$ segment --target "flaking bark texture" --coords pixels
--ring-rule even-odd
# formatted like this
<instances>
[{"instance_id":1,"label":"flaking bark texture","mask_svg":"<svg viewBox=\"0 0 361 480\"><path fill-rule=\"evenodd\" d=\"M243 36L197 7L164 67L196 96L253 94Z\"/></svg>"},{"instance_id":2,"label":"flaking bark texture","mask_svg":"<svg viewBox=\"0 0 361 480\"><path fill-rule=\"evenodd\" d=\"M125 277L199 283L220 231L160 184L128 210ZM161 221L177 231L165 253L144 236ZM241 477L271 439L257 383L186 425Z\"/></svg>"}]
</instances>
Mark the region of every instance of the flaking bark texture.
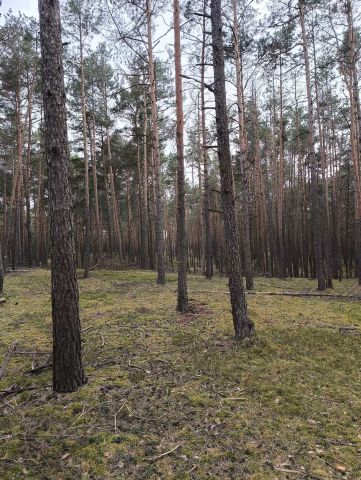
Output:
<instances>
[{"instance_id":1,"label":"flaking bark texture","mask_svg":"<svg viewBox=\"0 0 361 480\"><path fill-rule=\"evenodd\" d=\"M232 173L232 165L230 151L228 118L226 97L224 63L224 51L222 33L221 0L211 0L211 7L212 39L214 78L214 87L219 164L220 168L221 190L223 209L226 261L235 335L237 341L255 336L254 324L248 315L242 276L239 245L238 241L234 191Z\"/></svg>"},{"instance_id":2,"label":"flaking bark texture","mask_svg":"<svg viewBox=\"0 0 361 480\"><path fill-rule=\"evenodd\" d=\"M72 223L71 198L68 175L69 161L62 52L61 28L59 0L39 0L40 36L42 59L42 82L46 152L48 168L50 225L52 288L53 350L53 387L55 392L72 392L85 383L81 354L81 343L77 277L75 267L74 232Z\"/></svg>"}]
</instances>

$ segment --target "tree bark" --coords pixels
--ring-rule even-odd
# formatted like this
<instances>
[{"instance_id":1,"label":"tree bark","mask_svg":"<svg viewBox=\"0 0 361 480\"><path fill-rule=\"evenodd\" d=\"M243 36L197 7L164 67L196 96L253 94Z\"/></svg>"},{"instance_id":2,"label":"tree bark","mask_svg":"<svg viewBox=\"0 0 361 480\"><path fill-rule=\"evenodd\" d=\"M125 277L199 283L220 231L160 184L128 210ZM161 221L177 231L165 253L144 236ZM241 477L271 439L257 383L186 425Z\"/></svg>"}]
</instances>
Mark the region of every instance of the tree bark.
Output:
<instances>
[{"instance_id":1,"label":"tree bark","mask_svg":"<svg viewBox=\"0 0 361 480\"><path fill-rule=\"evenodd\" d=\"M156 197L156 211L155 226L157 262L157 283L161 285L165 284L164 248L164 210L161 186L160 150L158 118L156 91L156 83L154 67L152 29L152 21L153 13L152 0L146 0L147 31L148 49L148 62L150 90L152 121L152 142L153 152L154 174Z\"/></svg>"},{"instance_id":2,"label":"tree bark","mask_svg":"<svg viewBox=\"0 0 361 480\"><path fill-rule=\"evenodd\" d=\"M53 387L55 392L70 392L75 390L86 382L82 365L78 286L75 265L74 236L71 207L71 195L69 185L69 154L68 147L62 47L59 0L39 0L40 38L42 58L42 85L46 150L48 168L50 224L52 289L53 347Z\"/></svg>"},{"instance_id":3,"label":"tree bark","mask_svg":"<svg viewBox=\"0 0 361 480\"><path fill-rule=\"evenodd\" d=\"M33 264L32 243L32 233L31 216L30 193L29 183L31 176L31 152L32 130L32 87L28 78L28 121L28 138L27 153L26 162L24 170L24 187L25 191L26 211L26 221L27 243L27 257L28 267L32 268Z\"/></svg>"},{"instance_id":4,"label":"tree bark","mask_svg":"<svg viewBox=\"0 0 361 480\"><path fill-rule=\"evenodd\" d=\"M184 162L184 131L182 78L180 30L180 13L179 0L174 0L174 33L175 43L174 47L175 63L176 110L176 119L177 123L176 130L177 160L177 249L178 271L178 287L177 310L181 312L188 312L187 275L187 239L185 211L185 185Z\"/></svg>"},{"instance_id":5,"label":"tree bark","mask_svg":"<svg viewBox=\"0 0 361 480\"><path fill-rule=\"evenodd\" d=\"M242 276L237 228L231 157L230 151L228 118L225 83L224 58L224 50L222 32L222 23L221 0L211 0L212 42L214 78L214 86L218 148L218 153L221 183L221 194L223 209L226 260L233 319L236 342L254 336L254 324L248 315Z\"/></svg>"},{"instance_id":6,"label":"tree bark","mask_svg":"<svg viewBox=\"0 0 361 480\"><path fill-rule=\"evenodd\" d=\"M90 260L91 238L90 215L90 206L89 183L89 165L88 152L87 129L86 101L85 90L84 66L83 53L83 32L81 11L79 11L79 37L80 59L80 82L81 92L82 114L83 153L84 157L84 169L85 177L84 175L85 195L85 231L84 260L83 264L84 268L84 278L88 278L90 275Z\"/></svg>"},{"instance_id":7,"label":"tree bark","mask_svg":"<svg viewBox=\"0 0 361 480\"><path fill-rule=\"evenodd\" d=\"M206 118L205 117L205 48L206 44L205 13L206 5L204 0L203 11L203 28L201 56L201 88L200 92L201 108L202 153L203 173L203 182L204 186L203 199L203 228L204 250L204 271L206 279L211 279L213 275L213 263L212 242L212 238L210 220L210 199L209 176L209 172L207 146Z\"/></svg>"},{"instance_id":8,"label":"tree bark","mask_svg":"<svg viewBox=\"0 0 361 480\"><path fill-rule=\"evenodd\" d=\"M357 65L359 48L357 48L353 18L353 10L351 0L346 0L345 3L348 29L347 33L349 58L348 57L349 79L350 105L351 111L351 136L352 156L354 180L355 186L354 190L355 206L355 251L356 275L361 286L361 171L360 167L361 159L361 111L359 95Z\"/></svg>"},{"instance_id":9,"label":"tree bark","mask_svg":"<svg viewBox=\"0 0 361 480\"><path fill-rule=\"evenodd\" d=\"M317 164L315 149L315 133L314 124L313 101L311 89L311 80L310 65L308 49L308 43L305 24L304 4L304 0L299 0L299 15L302 33L302 42L304 58L306 81L306 86L308 109L308 150L311 175L311 218L313 231L314 251L316 273L318 284L318 290L322 291L326 289L323 260L321 231L320 205L322 202L322 197L320 194L320 186L318 181Z\"/></svg>"},{"instance_id":10,"label":"tree bark","mask_svg":"<svg viewBox=\"0 0 361 480\"><path fill-rule=\"evenodd\" d=\"M233 14L233 30L236 74L237 100L238 123L239 131L239 145L238 168L241 179L241 196L242 234L241 234L244 259L244 266L246 281L246 287L248 291L254 288L251 253L250 240L249 211L248 178L249 171L247 158L248 152L245 124L244 97L242 63L238 25L237 4L237 0L232 0Z\"/></svg>"}]
</instances>

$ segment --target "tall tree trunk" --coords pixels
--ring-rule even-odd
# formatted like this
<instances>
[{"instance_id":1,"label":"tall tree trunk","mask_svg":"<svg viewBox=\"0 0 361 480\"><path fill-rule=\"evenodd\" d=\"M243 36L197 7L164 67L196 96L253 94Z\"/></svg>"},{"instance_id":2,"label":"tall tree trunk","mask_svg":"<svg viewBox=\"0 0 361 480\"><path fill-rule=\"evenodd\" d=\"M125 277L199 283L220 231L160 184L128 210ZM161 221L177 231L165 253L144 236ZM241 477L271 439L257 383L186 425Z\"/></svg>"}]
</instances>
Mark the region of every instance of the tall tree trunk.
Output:
<instances>
[{"instance_id":1,"label":"tall tree trunk","mask_svg":"<svg viewBox=\"0 0 361 480\"><path fill-rule=\"evenodd\" d=\"M178 287L177 310L181 312L188 312L187 275L187 240L185 210L185 190L184 157L184 133L183 100L181 54L180 29L180 13L179 0L174 0L174 33L175 43L174 47L175 63L176 110L176 118L177 122L176 131L177 159L177 249L178 271Z\"/></svg>"},{"instance_id":2,"label":"tall tree trunk","mask_svg":"<svg viewBox=\"0 0 361 480\"><path fill-rule=\"evenodd\" d=\"M128 169L126 172L126 198L127 220L127 230L128 254L128 258L132 263L134 260L134 256L133 235L133 228L132 213L131 194L130 190L131 188L130 173Z\"/></svg>"},{"instance_id":3,"label":"tall tree trunk","mask_svg":"<svg viewBox=\"0 0 361 480\"><path fill-rule=\"evenodd\" d=\"M242 213L242 243L244 259L244 268L246 280L246 287L248 291L254 288L250 242L249 211L248 178L249 170L247 157L248 153L245 123L244 98L242 63L238 25L237 4L237 0L232 0L233 14L233 30L236 74L237 100L238 121L239 133L239 145L238 168L241 179L241 197L242 201L241 207Z\"/></svg>"},{"instance_id":4,"label":"tall tree trunk","mask_svg":"<svg viewBox=\"0 0 361 480\"><path fill-rule=\"evenodd\" d=\"M94 194L95 224L96 238L95 238L97 262L101 261L103 245L102 244L102 231L100 219L99 199L98 188L97 168L96 147L96 138L95 117L93 114L91 119L89 118L88 126L89 132L89 136L91 147L90 151L91 153L92 168L93 186Z\"/></svg>"},{"instance_id":5,"label":"tall tree trunk","mask_svg":"<svg viewBox=\"0 0 361 480\"><path fill-rule=\"evenodd\" d=\"M80 11L79 18L79 37L80 59L80 83L81 91L82 113L83 152L84 158L84 170L85 174L84 178L85 190L85 216L84 257L83 265L84 267L84 278L88 278L90 275L90 261L91 239L90 212L89 176L88 144L87 137L87 122L86 107L85 84L84 70L83 49L83 36L82 17Z\"/></svg>"},{"instance_id":6,"label":"tall tree trunk","mask_svg":"<svg viewBox=\"0 0 361 480\"><path fill-rule=\"evenodd\" d=\"M203 228L204 250L204 271L206 279L211 279L213 275L213 264L212 241L210 214L210 197L209 172L207 146L206 120L205 113L205 61L206 36L205 21L206 2L204 0L203 7L202 49L201 50L201 88L200 92L201 100L200 104L201 112L202 149L203 177L204 186L203 203Z\"/></svg>"},{"instance_id":7,"label":"tall tree trunk","mask_svg":"<svg viewBox=\"0 0 361 480\"><path fill-rule=\"evenodd\" d=\"M30 193L29 183L31 176L31 152L32 130L32 87L29 82L29 77L28 79L28 138L27 153L26 162L24 170L24 183L26 206L26 222L27 244L27 259L28 267L32 268L33 264L32 245L32 233L31 216Z\"/></svg>"},{"instance_id":8,"label":"tall tree trunk","mask_svg":"<svg viewBox=\"0 0 361 480\"><path fill-rule=\"evenodd\" d=\"M325 256L325 262L326 284L327 288L333 288L332 277L331 241L332 235L329 216L328 199L327 157L326 152L326 148L324 130L321 119L318 79L317 64L314 31L314 25L312 25L312 39L313 47L314 69L314 73L315 79L314 84L316 108L316 114L320 148L321 168L323 191L322 204L322 215L321 220L323 224L322 230L326 233L323 236Z\"/></svg>"},{"instance_id":9,"label":"tall tree trunk","mask_svg":"<svg viewBox=\"0 0 361 480\"><path fill-rule=\"evenodd\" d=\"M36 243L37 245L37 259L38 265L42 266L44 255L44 250L43 229L44 223L43 200L43 156L42 154L39 161L38 172L38 178L37 201L36 209L37 215Z\"/></svg>"},{"instance_id":10,"label":"tall tree trunk","mask_svg":"<svg viewBox=\"0 0 361 480\"><path fill-rule=\"evenodd\" d=\"M59 0L39 0L40 38L42 58L42 82L46 152L48 166L49 188L50 231L52 266L52 307L53 329L53 387L55 392L70 392L75 390L86 382L82 364L78 289L75 265L74 237L71 210L71 194L69 186L69 154L68 147L62 47L60 11Z\"/></svg>"},{"instance_id":11,"label":"tall tree trunk","mask_svg":"<svg viewBox=\"0 0 361 480\"><path fill-rule=\"evenodd\" d=\"M154 174L156 197L156 207L155 230L156 237L157 269L157 283L161 285L165 284L164 248L164 210L162 194L161 181L160 148L158 117L156 91L156 83L154 63L153 52L152 25L153 11L152 0L146 0L147 29L148 49L148 62L151 104L152 122L152 142L153 152Z\"/></svg>"},{"instance_id":12,"label":"tall tree trunk","mask_svg":"<svg viewBox=\"0 0 361 480\"><path fill-rule=\"evenodd\" d=\"M147 103L147 96L144 90L143 103L144 110L143 129L143 161L141 171L142 206L141 204L143 219L143 221L141 226L142 252L141 251L143 268L147 268L149 265L149 244L148 240L149 230L148 201L148 160L147 137L148 126Z\"/></svg>"},{"instance_id":13,"label":"tall tree trunk","mask_svg":"<svg viewBox=\"0 0 361 480\"><path fill-rule=\"evenodd\" d=\"M17 155L13 169L12 189L9 204L9 213L7 216L7 222L6 235L4 245L5 272L7 268L9 254L11 253L11 261L13 269L15 268L16 246L16 233L17 211L18 201L21 183L22 171L22 160L23 138L23 129L21 119L20 94L20 87L19 82L15 93L16 115L16 127L17 137L16 141L17 145ZM11 250L9 243L10 236L12 236L12 241Z\"/></svg>"},{"instance_id":14,"label":"tall tree trunk","mask_svg":"<svg viewBox=\"0 0 361 480\"><path fill-rule=\"evenodd\" d=\"M308 110L308 151L311 174L311 219L313 231L314 253L317 280L318 282L318 290L322 291L326 289L323 260L322 243L322 236L320 212L320 204L322 201L322 196L320 199L320 186L318 181L317 164L315 149L315 135L314 122L313 101L311 89L311 78L308 45L305 23L304 4L304 0L299 0L299 15L302 33L302 42L304 58L306 81L306 86Z\"/></svg>"},{"instance_id":15,"label":"tall tree trunk","mask_svg":"<svg viewBox=\"0 0 361 480\"><path fill-rule=\"evenodd\" d=\"M283 106L283 82L282 61L282 57L281 53L279 57L280 95L279 100L280 98L279 139L279 157L278 180L277 212L277 241L278 259L279 263L278 268L278 276L281 280L285 278L285 258L284 251L285 247L284 236L284 187L285 165L284 138L284 129Z\"/></svg>"},{"instance_id":16,"label":"tall tree trunk","mask_svg":"<svg viewBox=\"0 0 361 480\"><path fill-rule=\"evenodd\" d=\"M0 243L0 294L4 293L3 292L4 282L4 275L3 260L3 256L1 242Z\"/></svg>"},{"instance_id":17,"label":"tall tree trunk","mask_svg":"<svg viewBox=\"0 0 361 480\"><path fill-rule=\"evenodd\" d=\"M361 286L361 171L360 167L361 159L361 111L359 95L358 80L357 64L359 56L359 49L356 45L356 39L353 18L352 0L346 0L345 3L348 29L347 33L348 43L348 52L349 86L350 96L351 118L351 142L353 169L355 188L354 187L355 207L355 252L356 274Z\"/></svg>"},{"instance_id":18,"label":"tall tree trunk","mask_svg":"<svg viewBox=\"0 0 361 480\"><path fill-rule=\"evenodd\" d=\"M109 215L109 227L113 229L113 233L115 238L118 251L119 260L122 265L123 261L123 246L121 228L121 224L119 216L114 179L114 175L112 161L112 156L110 134L108 126L107 125L106 130L107 153L106 158L108 173L106 176L107 191L110 196L108 205ZM105 82L103 94L105 111L106 116L108 116L107 84ZM109 238L112 239L112 234L109 232Z\"/></svg>"},{"instance_id":19,"label":"tall tree trunk","mask_svg":"<svg viewBox=\"0 0 361 480\"><path fill-rule=\"evenodd\" d=\"M224 52L222 32L222 23L221 0L211 0L212 45L213 53L214 85L219 164L221 183L221 195L223 208L225 243L227 269L235 335L237 341L252 337L254 333L254 324L248 315L242 276L237 228L231 157L230 151L228 118L225 83L224 58Z\"/></svg>"}]
</instances>

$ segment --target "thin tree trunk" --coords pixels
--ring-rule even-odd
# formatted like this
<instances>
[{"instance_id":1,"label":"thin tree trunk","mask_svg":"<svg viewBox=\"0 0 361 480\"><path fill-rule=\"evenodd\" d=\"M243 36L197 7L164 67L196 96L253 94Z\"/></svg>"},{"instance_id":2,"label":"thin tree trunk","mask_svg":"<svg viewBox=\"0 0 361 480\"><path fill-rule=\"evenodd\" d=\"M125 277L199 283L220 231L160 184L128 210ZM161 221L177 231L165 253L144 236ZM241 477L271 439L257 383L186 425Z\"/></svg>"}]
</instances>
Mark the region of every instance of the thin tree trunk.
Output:
<instances>
[{"instance_id":1,"label":"thin tree trunk","mask_svg":"<svg viewBox=\"0 0 361 480\"><path fill-rule=\"evenodd\" d=\"M187 239L185 211L185 185L184 162L184 133L183 100L181 54L180 29L180 13L179 0L174 0L174 33L175 43L174 47L175 63L176 110L176 118L177 122L176 131L177 159L177 249L178 271L178 287L177 310L181 312L188 312L187 275Z\"/></svg>"},{"instance_id":2,"label":"thin tree trunk","mask_svg":"<svg viewBox=\"0 0 361 480\"><path fill-rule=\"evenodd\" d=\"M147 96L145 90L144 93L143 104L144 108L143 131L143 163L141 171L142 207L143 222L141 226L142 252L141 254L143 259L142 264L143 264L143 268L147 268L149 265L149 243L148 239L149 231L148 199L148 162L147 139L148 122L147 107Z\"/></svg>"},{"instance_id":3,"label":"thin tree trunk","mask_svg":"<svg viewBox=\"0 0 361 480\"><path fill-rule=\"evenodd\" d=\"M93 120L88 122L89 135L91 147L92 174L93 180L94 197L95 217L95 223L96 239L95 237L97 262L101 261L102 253L102 231L100 219L99 200L98 188L97 169L96 146L96 136L95 121L95 117L93 114L92 119Z\"/></svg>"},{"instance_id":4,"label":"thin tree trunk","mask_svg":"<svg viewBox=\"0 0 361 480\"><path fill-rule=\"evenodd\" d=\"M152 143L153 151L154 173L156 197L156 207L155 230L156 237L157 267L157 283L161 285L165 284L164 248L164 210L162 194L161 181L160 152L160 146L159 133L156 88L156 82L153 55L152 22L153 14L152 0L146 0L146 4L148 48L148 61L151 103L152 121Z\"/></svg>"},{"instance_id":5,"label":"thin tree trunk","mask_svg":"<svg viewBox=\"0 0 361 480\"><path fill-rule=\"evenodd\" d=\"M232 0L233 14L233 29L235 57L236 75L237 97L238 124L239 130L239 143L240 155L236 157L238 160L238 169L241 176L241 196L242 202L241 206L242 222L242 243L244 259L244 268L246 280L246 287L248 291L254 288L250 242L249 211L248 184L248 153L245 123L244 100L242 61L240 49L240 43L238 27L237 8L237 0Z\"/></svg>"},{"instance_id":6,"label":"thin tree trunk","mask_svg":"<svg viewBox=\"0 0 361 480\"><path fill-rule=\"evenodd\" d=\"M202 40L201 61L201 88L200 92L201 100L201 122L202 140L203 180L204 184L203 205L203 228L204 250L204 267L206 279L211 279L213 275L213 263L212 242L212 238L210 220L210 198L209 175L208 157L207 148L206 120L205 113L205 46L206 42L205 15L206 4L204 0L203 9L203 26L202 30L203 34Z\"/></svg>"},{"instance_id":7,"label":"thin tree trunk","mask_svg":"<svg viewBox=\"0 0 361 480\"><path fill-rule=\"evenodd\" d=\"M32 235L31 216L30 193L29 183L31 175L31 151L32 129L32 89L29 83L29 78L28 80L28 138L27 153L26 164L24 170L24 184L26 203L26 221L27 243L27 257L28 267L32 268L33 264L32 245Z\"/></svg>"},{"instance_id":8,"label":"thin tree trunk","mask_svg":"<svg viewBox=\"0 0 361 480\"><path fill-rule=\"evenodd\" d=\"M285 246L284 237L284 187L285 165L284 138L283 97L282 56L280 53L279 62L280 88L280 97L279 140L279 158L278 181L277 211L277 245L279 265L278 266L278 276L281 280L285 278L285 265L284 250Z\"/></svg>"},{"instance_id":9,"label":"thin tree trunk","mask_svg":"<svg viewBox=\"0 0 361 480\"><path fill-rule=\"evenodd\" d=\"M318 181L317 164L315 149L314 112L313 114L313 101L311 89L311 78L307 36L306 32L304 10L304 0L299 0L299 5L300 21L302 33L302 41L304 58L306 81L306 86L308 109L308 147L309 161L311 173L311 219L313 231L314 253L317 280L318 282L318 290L322 291L326 288L323 263L320 210L319 206L322 201L320 197L320 186Z\"/></svg>"},{"instance_id":10,"label":"thin tree trunk","mask_svg":"<svg viewBox=\"0 0 361 480\"><path fill-rule=\"evenodd\" d=\"M82 17L80 11L79 18L79 37L80 59L80 83L81 91L82 113L83 144L84 166L84 170L85 174L84 178L85 190L85 230L84 241L85 245L84 252L84 259L83 263L84 269L84 278L88 278L90 275L90 261L91 239L90 214L89 176L88 144L87 137L87 122L86 107L85 84L84 71L83 48L83 38Z\"/></svg>"}]
</instances>

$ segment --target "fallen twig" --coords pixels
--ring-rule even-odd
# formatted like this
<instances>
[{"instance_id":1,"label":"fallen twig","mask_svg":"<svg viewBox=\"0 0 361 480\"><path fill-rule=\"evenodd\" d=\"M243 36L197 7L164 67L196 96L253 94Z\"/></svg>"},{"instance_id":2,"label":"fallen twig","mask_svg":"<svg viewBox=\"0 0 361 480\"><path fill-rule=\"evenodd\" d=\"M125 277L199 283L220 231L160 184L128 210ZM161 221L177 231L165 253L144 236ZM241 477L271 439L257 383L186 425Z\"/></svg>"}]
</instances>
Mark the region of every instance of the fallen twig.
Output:
<instances>
[{"instance_id":1,"label":"fallen twig","mask_svg":"<svg viewBox=\"0 0 361 480\"><path fill-rule=\"evenodd\" d=\"M286 468L274 466L274 469L281 472L290 473L299 474L305 476L303 475L307 475L307 473L303 471L299 470L288 469Z\"/></svg>"},{"instance_id":2,"label":"fallen twig","mask_svg":"<svg viewBox=\"0 0 361 480\"><path fill-rule=\"evenodd\" d=\"M85 328L82 328L82 333L84 333L92 329L96 328L95 326L91 325Z\"/></svg>"},{"instance_id":3,"label":"fallen twig","mask_svg":"<svg viewBox=\"0 0 361 480\"><path fill-rule=\"evenodd\" d=\"M31 370L27 370L29 371L25 372L26 373L30 375L36 375L47 369L52 367L54 365L51 363L47 363L42 365L34 367L32 366Z\"/></svg>"},{"instance_id":4,"label":"fallen twig","mask_svg":"<svg viewBox=\"0 0 361 480\"><path fill-rule=\"evenodd\" d=\"M4 403L0 405L0 409L1 408L8 406L14 410L15 410L15 408L12 404L11 406L11 401L13 400L8 401L10 402L4 402Z\"/></svg>"},{"instance_id":5,"label":"fallen twig","mask_svg":"<svg viewBox=\"0 0 361 480\"><path fill-rule=\"evenodd\" d=\"M227 400L232 401L238 401L247 400L247 398L245 397L227 397L221 400L223 401Z\"/></svg>"},{"instance_id":6,"label":"fallen twig","mask_svg":"<svg viewBox=\"0 0 361 480\"><path fill-rule=\"evenodd\" d=\"M49 355L52 353L50 352L29 351L19 351L17 350L13 353L16 355Z\"/></svg>"},{"instance_id":7,"label":"fallen twig","mask_svg":"<svg viewBox=\"0 0 361 480\"><path fill-rule=\"evenodd\" d=\"M6 271L7 274L11 274L22 273L30 272L30 270L28 269L24 269L10 270L10 269Z\"/></svg>"},{"instance_id":8,"label":"fallen twig","mask_svg":"<svg viewBox=\"0 0 361 480\"><path fill-rule=\"evenodd\" d=\"M318 475L312 474L312 473L300 470L289 469L277 466L274 465L273 468L278 471L286 473L291 473L304 476L310 479L317 480L325 480L324 477L322 477Z\"/></svg>"},{"instance_id":9,"label":"fallen twig","mask_svg":"<svg viewBox=\"0 0 361 480\"><path fill-rule=\"evenodd\" d=\"M154 457L152 457L148 460L152 462L164 457L174 452L179 448L180 448L180 444L178 444L172 449L168 451Z\"/></svg>"},{"instance_id":10,"label":"fallen twig","mask_svg":"<svg viewBox=\"0 0 361 480\"><path fill-rule=\"evenodd\" d=\"M187 471L187 474L189 474L193 472L198 466L197 465L193 465L192 468Z\"/></svg>"}]
</instances>

